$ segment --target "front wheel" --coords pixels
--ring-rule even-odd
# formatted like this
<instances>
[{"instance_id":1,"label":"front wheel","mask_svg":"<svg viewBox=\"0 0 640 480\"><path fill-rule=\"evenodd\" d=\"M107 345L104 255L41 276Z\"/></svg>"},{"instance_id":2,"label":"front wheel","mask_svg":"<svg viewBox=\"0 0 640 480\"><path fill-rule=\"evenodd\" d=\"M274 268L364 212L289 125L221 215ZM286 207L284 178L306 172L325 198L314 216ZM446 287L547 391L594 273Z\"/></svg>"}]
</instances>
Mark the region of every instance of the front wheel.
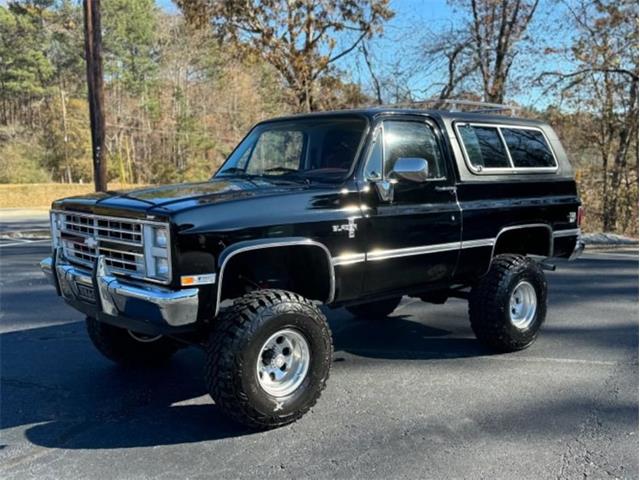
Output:
<instances>
[{"instance_id":1,"label":"front wheel","mask_svg":"<svg viewBox=\"0 0 640 480\"><path fill-rule=\"evenodd\" d=\"M256 429L274 428L293 422L301 417L316 403L328 379L332 358L332 342L330 330L324 316L317 306L297 294L281 290L257 290L241 297L217 319L208 343L205 379L211 397L222 410L238 422Z\"/></svg>"},{"instance_id":2,"label":"front wheel","mask_svg":"<svg viewBox=\"0 0 640 480\"><path fill-rule=\"evenodd\" d=\"M469 302L469 313L472 329L479 340L498 351L510 352L524 349L531 345L535 340L546 316L547 300L547 283L544 273L539 265L531 259L520 255L506 254L496 256L492 261L489 271L471 291Z\"/></svg>"}]
</instances>

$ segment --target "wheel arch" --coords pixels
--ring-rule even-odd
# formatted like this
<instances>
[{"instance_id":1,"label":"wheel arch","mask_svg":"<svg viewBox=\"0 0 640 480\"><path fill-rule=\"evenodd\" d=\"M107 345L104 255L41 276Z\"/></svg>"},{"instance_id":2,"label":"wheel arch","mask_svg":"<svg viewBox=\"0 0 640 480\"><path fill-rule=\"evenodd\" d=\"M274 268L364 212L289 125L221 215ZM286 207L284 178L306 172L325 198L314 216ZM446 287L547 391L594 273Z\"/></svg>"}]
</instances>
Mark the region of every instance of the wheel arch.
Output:
<instances>
[{"instance_id":1,"label":"wheel arch","mask_svg":"<svg viewBox=\"0 0 640 480\"><path fill-rule=\"evenodd\" d=\"M497 255L505 253L530 254L546 257L552 257L554 248L553 241L553 230L550 224L544 223L529 223L531 224L513 225L502 228L497 235L493 245L491 254L490 261Z\"/></svg>"},{"instance_id":2,"label":"wheel arch","mask_svg":"<svg viewBox=\"0 0 640 480\"><path fill-rule=\"evenodd\" d=\"M216 297L215 316L219 313L220 304L223 299L224 274L234 262L251 253L256 251L283 250L289 249L289 251L298 250L301 248L306 251L311 252L323 261L325 270L321 277L326 285L326 290L327 294L324 299L317 298L327 304L333 302L335 294L335 274L331 254L327 247L323 243L304 237L284 237L275 239L262 239L243 241L235 243L227 247L222 251L217 260L218 274L216 289Z\"/></svg>"}]
</instances>

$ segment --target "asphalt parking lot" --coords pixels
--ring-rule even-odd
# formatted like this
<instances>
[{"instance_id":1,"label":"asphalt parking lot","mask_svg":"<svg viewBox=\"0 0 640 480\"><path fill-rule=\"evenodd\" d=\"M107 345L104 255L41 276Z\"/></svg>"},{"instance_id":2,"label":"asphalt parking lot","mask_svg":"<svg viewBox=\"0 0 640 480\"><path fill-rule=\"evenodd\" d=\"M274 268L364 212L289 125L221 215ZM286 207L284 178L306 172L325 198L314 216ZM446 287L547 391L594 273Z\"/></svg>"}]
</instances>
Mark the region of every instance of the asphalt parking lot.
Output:
<instances>
[{"instance_id":1,"label":"asphalt parking lot","mask_svg":"<svg viewBox=\"0 0 640 480\"><path fill-rule=\"evenodd\" d=\"M537 343L524 352L496 356L477 344L468 325L465 302L455 299L442 306L430 305L406 298L391 318L381 321L356 320L343 310L328 312L336 348L332 376L319 404L296 425L257 434L232 424L220 414L205 392L202 376L203 354L195 349L182 350L167 369L125 371L103 359L89 343L81 315L62 303L37 269L37 262L49 253L48 243L5 242L0 248L1 317L0 321L1 383L0 477L4 479L45 478L361 478L372 479L411 478L530 479L638 478L638 251L592 252L573 264L559 263L558 272L549 273L550 303L547 322Z\"/></svg>"},{"instance_id":2,"label":"asphalt parking lot","mask_svg":"<svg viewBox=\"0 0 640 480\"><path fill-rule=\"evenodd\" d=\"M0 208L0 239L6 234L18 232L41 231L49 228L49 213L47 208L35 208L31 209L17 208Z\"/></svg>"}]
</instances>

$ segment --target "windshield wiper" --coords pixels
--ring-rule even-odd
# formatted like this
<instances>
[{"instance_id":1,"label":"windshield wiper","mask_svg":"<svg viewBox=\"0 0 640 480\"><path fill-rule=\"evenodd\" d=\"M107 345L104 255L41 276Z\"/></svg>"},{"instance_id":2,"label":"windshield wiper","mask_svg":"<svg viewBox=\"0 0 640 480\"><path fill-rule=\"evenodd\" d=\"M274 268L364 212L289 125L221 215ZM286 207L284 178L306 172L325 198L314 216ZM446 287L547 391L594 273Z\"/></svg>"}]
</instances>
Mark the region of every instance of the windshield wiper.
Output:
<instances>
[{"instance_id":1,"label":"windshield wiper","mask_svg":"<svg viewBox=\"0 0 640 480\"><path fill-rule=\"evenodd\" d=\"M236 174L247 175L245 169L237 167L230 167L218 173L221 175L232 174Z\"/></svg>"},{"instance_id":2,"label":"windshield wiper","mask_svg":"<svg viewBox=\"0 0 640 480\"><path fill-rule=\"evenodd\" d=\"M276 167L274 167L263 170L264 173L278 172L287 173L300 173L300 170L292 168L280 166Z\"/></svg>"},{"instance_id":3,"label":"windshield wiper","mask_svg":"<svg viewBox=\"0 0 640 480\"><path fill-rule=\"evenodd\" d=\"M278 166L263 170L263 176L272 177L275 176L268 173L280 172L281 174L276 177L276 178L290 181L294 179L298 181L301 180L307 185L311 183L310 179L306 177L305 171L287 167Z\"/></svg>"}]
</instances>

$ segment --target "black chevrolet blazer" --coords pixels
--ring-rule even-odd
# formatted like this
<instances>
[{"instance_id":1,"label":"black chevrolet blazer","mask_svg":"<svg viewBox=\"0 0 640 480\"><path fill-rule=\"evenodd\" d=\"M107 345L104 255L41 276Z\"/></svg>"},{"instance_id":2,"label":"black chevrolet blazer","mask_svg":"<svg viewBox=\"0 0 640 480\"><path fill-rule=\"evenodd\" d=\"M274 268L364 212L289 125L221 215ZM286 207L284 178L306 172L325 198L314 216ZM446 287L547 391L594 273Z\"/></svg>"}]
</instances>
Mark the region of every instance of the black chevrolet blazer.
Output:
<instances>
[{"instance_id":1,"label":"black chevrolet blazer","mask_svg":"<svg viewBox=\"0 0 640 480\"><path fill-rule=\"evenodd\" d=\"M571 167L554 131L542 122L502 116L382 108L301 115L262 122L253 128L209 181L66 198L53 202L51 213L53 255L40 264L66 302L87 315L88 334L100 352L116 362L131 365L163 362L185 344L201 345L207 350L206 381L215 403L239 421L259 429L294 422L315 403L328 377L332 353L331 334L319 305L347 308L352 314L371 319L391 314L405 294L438 304L453 296L469 299L471 326L479 340L502 352L524 349L534 341L546 315L547 285L543 271L550 257L575 258L582 250L580 227L582 212Z\"/></svg>"}]
</instances>

